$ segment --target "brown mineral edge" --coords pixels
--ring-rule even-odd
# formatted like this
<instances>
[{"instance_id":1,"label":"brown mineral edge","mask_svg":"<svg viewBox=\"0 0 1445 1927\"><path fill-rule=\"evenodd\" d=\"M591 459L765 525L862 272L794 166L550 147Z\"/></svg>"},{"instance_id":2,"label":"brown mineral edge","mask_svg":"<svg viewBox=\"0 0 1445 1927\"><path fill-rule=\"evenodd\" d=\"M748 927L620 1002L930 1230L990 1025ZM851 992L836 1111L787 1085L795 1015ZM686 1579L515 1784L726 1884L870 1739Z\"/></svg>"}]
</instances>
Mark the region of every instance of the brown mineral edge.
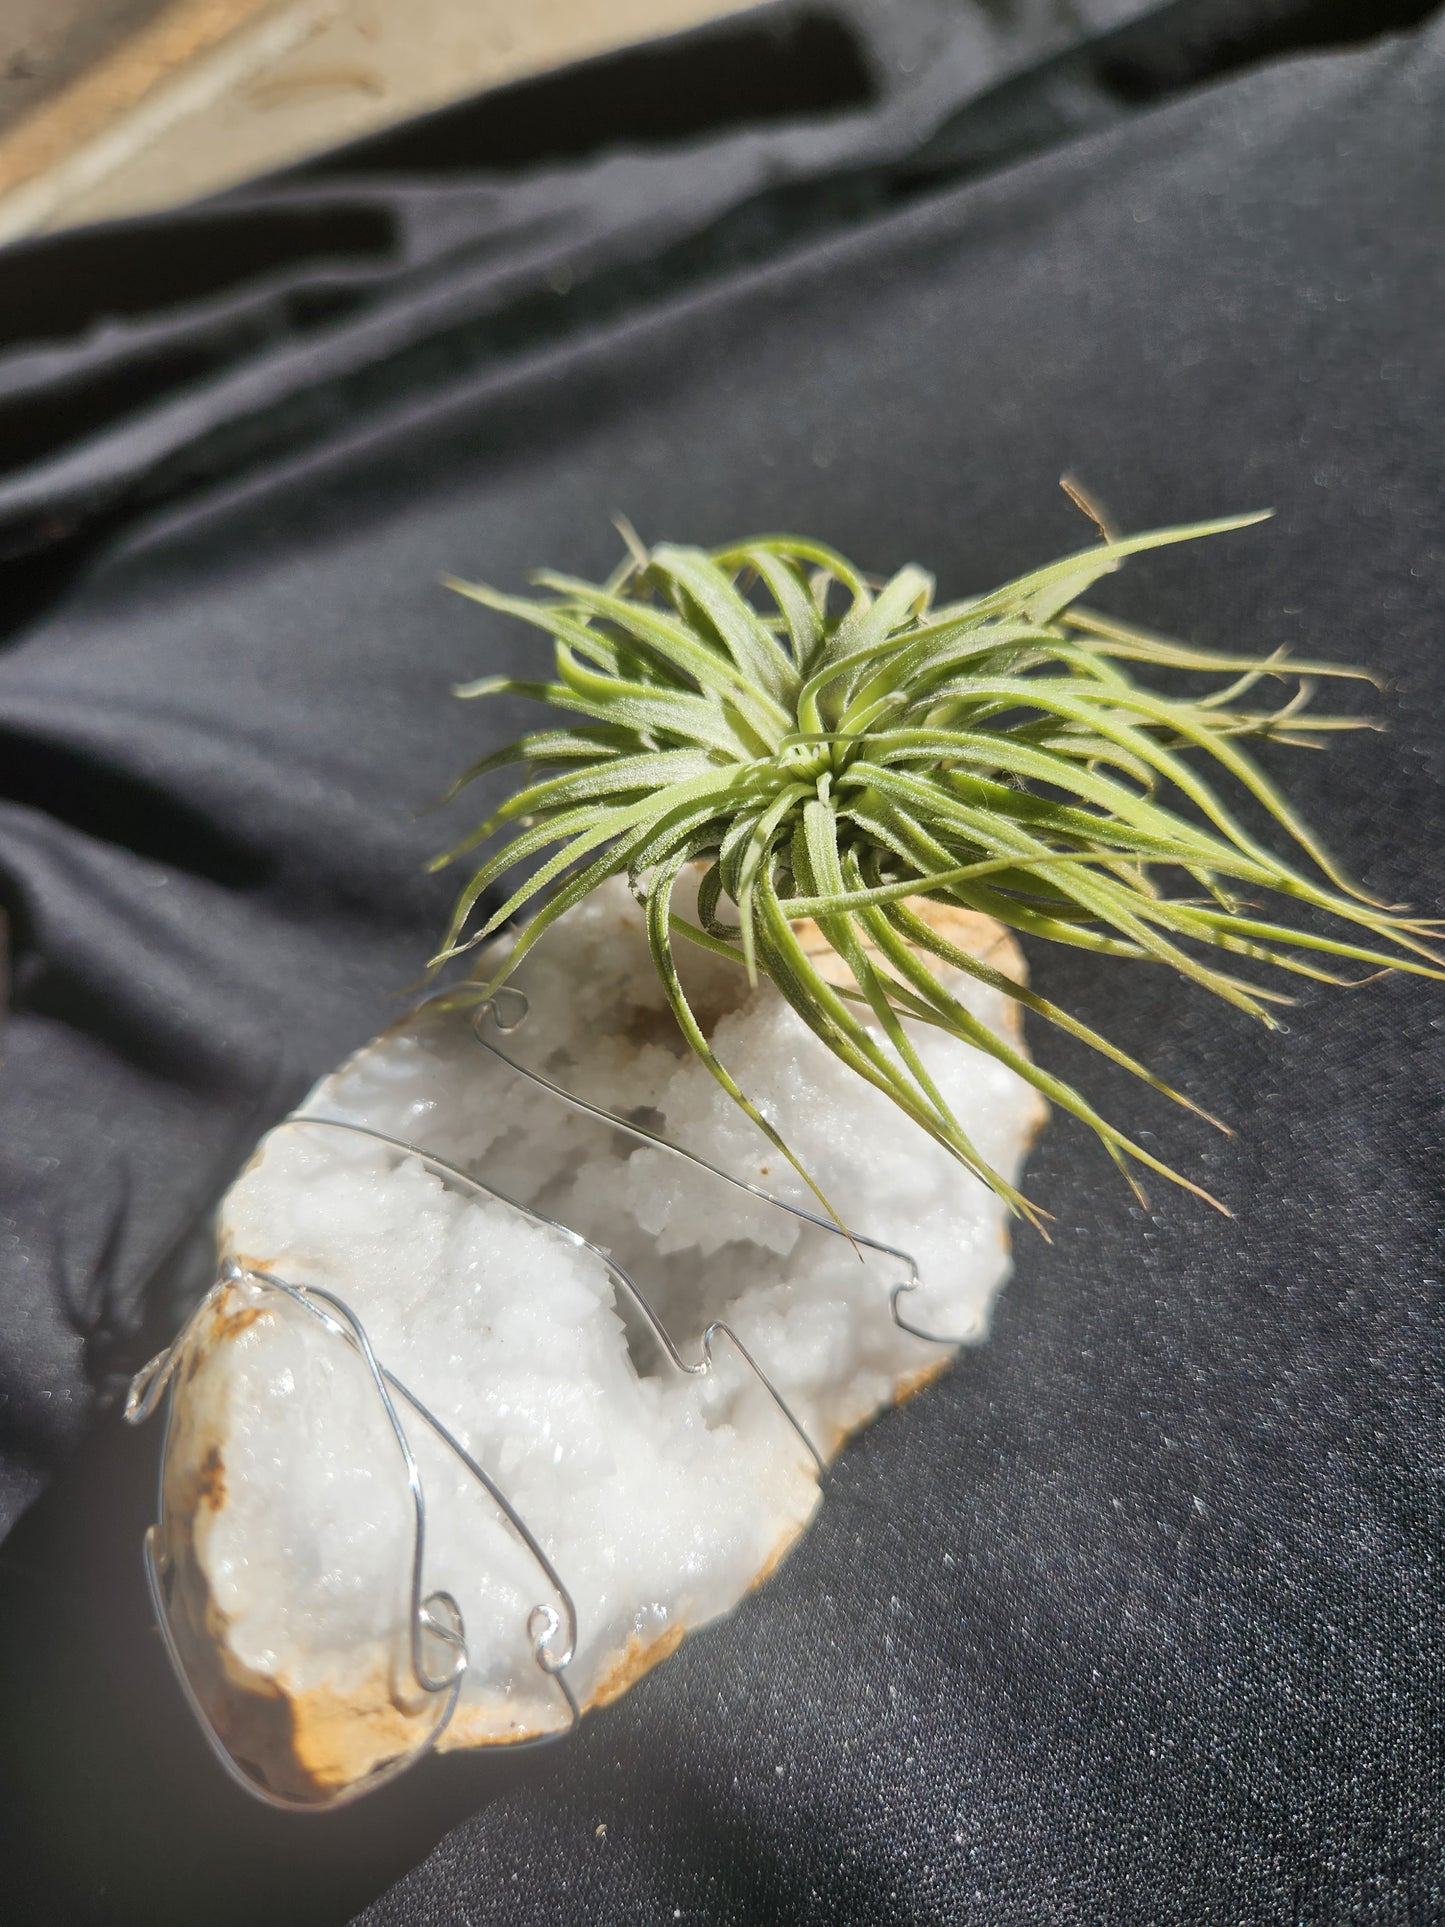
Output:
<instances>
[{"instance_id":1,"label":"brown mineral edge","mask_svg":"<svg viewBox=\"0 0 1445 1927\"><path fill-rule=\"evenodd\" d=\"M208 1593L197 1537L227 1502L220 1440L226 1432L226 1378L217 1365L224 1345L267 1313L225 1292L219 1298L186 1375L188 1389L172 1427L165 1477L165 1512L171 1617L197 1696L225 1745L264 1785L285 1798L323 1802L423 1743L436 1708L380 1665L343 1695L329 1686L289 1692L284 1683L243 1666L227 1648L227 1628ZM1025 962L1009 931L983 915L926 900L908 899L908 906L951 943L1020 984L1025 981ZM609 1704L672 1653L693 1628L679 1618L649 1641L634 1632L611 1660L583 1705L584 1712ZM441 1741L447 1749L521 1743L551 1730L525 1725L502 1703L462 1703ZM828 979L846 985L850 974L814 922L801 919L795 926L803 947ZM899 1404L939 1376L951 1363L952 1353L899 1378L890 1401ZM780 1566L806 1527L790 1527L761 1563L749 1589L763 1585ZM1006 1029L1011 1043L1022 1038L1018 1006L1008 1005ZM825 1455L831 1460L849 1434L839 1432ZM1032 1130L1041 1126L1047 1107L1038 1099ZM186 1423L185 1410L204 1412L205 1424ZM929 969L941 971L939 959L924 955ZM193 1406L190 1381L201 1376Z\"/></svg>"}]
</instances>

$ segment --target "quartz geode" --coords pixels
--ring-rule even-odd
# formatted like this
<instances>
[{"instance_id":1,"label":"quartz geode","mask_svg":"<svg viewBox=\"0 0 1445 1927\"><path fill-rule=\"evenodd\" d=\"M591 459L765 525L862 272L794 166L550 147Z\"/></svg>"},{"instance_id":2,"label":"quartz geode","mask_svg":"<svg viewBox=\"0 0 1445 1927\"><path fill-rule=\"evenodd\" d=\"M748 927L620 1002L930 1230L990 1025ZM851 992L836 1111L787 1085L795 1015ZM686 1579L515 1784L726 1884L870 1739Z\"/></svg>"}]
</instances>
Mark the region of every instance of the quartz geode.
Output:
<instances>
[{"instance_id":1,"label":"quartz geode","mask_svg":"<svg viewBox=\"0 0 1445 1927\"><path fill-rule=\"evenodd\" d=\"M775 1401L725 1342L706 1375L680 1373L627 1309L603 1260L574 1240L363 1135L286 1123L266 1138L223 1202L221 1256L338 1295L361 1317L381 1362L431 1407L506 1493L541 1542L576 1603L577 1647L566 1678L582 1707L603 1704L769 1572L808 1520L819 1498L816 1466ZM413 1678L409 1639L413 1512L397 1444L360 1357L285 1295L237 1282L210 1305L178 1374L163 1489L171 1620L200 1703L232 1754L281 1795L326 1798L420 1744L439 1711ZM901 1329L889 1313L899 1266L567 1107L478 1048L466 1010L423 1007L319 1084L298 1114L359 1124L420 1146L593 1241L634 1278L689 1362L708 1323L725 1317L826 1458L852 1429L935 1373L951 1351ZM690 956L689 991L719 1054L856 1230L914 1255L922 1282L905 1304L909 1324L960 1338L980 1336L1010 1264L1001 1200L824 1048L765 979L754 991L731 962ZM617 882L573 910L518 975L531 1009L507 1049L555 1082L805 1209L817 1202L682 1043L648 959L639 910ZM567 1724L567 1701L537 1662L528 1617L556 1600L536 1562L486 1493L422 1424L408 1426L427 1500L426 1586L453 1594L463 1618L469 1666L443 1746L514 1742ZM917 1026L917 1048L960 1120L998 1170L1016 1177L1043 1105L1012 1071L940 1031ZM956 942L1018 975L1013 942L986 919L922 904ZM1016 1010L1002 994L939 967L954 992L1003 1033L1017 1036Z\"/></svg>"}]
</instances>

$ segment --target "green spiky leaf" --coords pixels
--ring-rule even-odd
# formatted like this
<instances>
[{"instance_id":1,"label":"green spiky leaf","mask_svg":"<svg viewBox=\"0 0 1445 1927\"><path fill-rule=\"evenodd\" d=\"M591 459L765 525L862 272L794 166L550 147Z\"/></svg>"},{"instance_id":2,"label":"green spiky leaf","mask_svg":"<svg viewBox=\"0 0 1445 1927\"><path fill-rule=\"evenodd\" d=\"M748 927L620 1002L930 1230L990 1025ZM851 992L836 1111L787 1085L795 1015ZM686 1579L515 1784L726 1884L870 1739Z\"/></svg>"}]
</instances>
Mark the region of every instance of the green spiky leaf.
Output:
<instances>
[{"instance_id":1,"label":"green spiky leaf","mask_svg":"<svg viewBox=\"0 0 1445 1927\"><path fill-rule=\"evenodd\" d=\"M440 863L492 845L461 894L437 966L526 915L495 988L565 909L618 873L646 906L651 955L687 1042L727 1091L792 1160L697 1029L676 969L675 942L693 942L768 976L812 1031L1017 1210L1038 1222L1038 1212L978 1155L928 1074L903 1019L937 1025L1009 1065L1095 1132L1120 1169L1140 1164L1198 1192L1062 1081L1030 1063L948 994L919 959L925 951L984 981L1181 1104L1195 1107L1128 1054L1062 1010L953 948L905 904L918 896L985 913L1021 933L1169 969L1268 1024L1279 990L1235 974L1236 959L1334 983L1327 960L1441 976L1427 926L1352 885L1242 746L1251 737L1314 747L1367 720L1308 712L1316 679L1362 674L1340 666L1190 649L1090 612L1078 599L1132 554L1250 525L1251 515L1101 542L969 601L933 607L931 576L910 566L876 589L841 555L798 537L761 537L716 551L629 541L631 560L602 586L547 572L535 600L455 581L458 591L550 637L555 680L490 677L458 689L462 697L525 696L587 720L534 732L472 766L448 795L493 769L523 763L526 780ZM812 917L853 978L846 993L821 974L792 931ZM673 881L689 861L703 865L696 924L670 910ZM1196 695L1166 695L1137 679L1149 667L1213 680ZM520 864L541 861L483 917L485 892ZM1294 900L1314 924L1260 913L1259 894ZM1263 842L1240 820L1240 803L1273 822L1275 840ZM1273 708L1258 704L1260 684L1288 679L1297 686Z\"/></svg>"}]
</instances>

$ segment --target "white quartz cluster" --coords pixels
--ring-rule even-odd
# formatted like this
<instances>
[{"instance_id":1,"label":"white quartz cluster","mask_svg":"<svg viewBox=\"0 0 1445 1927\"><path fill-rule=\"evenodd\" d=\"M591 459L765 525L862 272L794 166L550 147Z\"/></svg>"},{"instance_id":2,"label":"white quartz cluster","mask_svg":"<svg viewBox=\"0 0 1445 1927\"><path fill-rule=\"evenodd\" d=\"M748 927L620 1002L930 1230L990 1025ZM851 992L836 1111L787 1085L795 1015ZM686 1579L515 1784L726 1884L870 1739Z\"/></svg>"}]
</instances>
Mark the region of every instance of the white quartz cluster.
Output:
<instances>
[{"instance_id":1,"label":"white quartz cluster","mask_svg":"<svg viewBox=\"0 0 1445 1927\"><path fill-rule=\"evenodd\" d=\"M709 1374L683 1374L648 1335L598 1255L500 1199L476 1194L374 1139L321 1125L288 1123L270 1134L223 1204L221 1247L247 1264L338 1294L362 1320L382 1363L436 1412L524 1515L576 1602L578 1641L567 1677L582 1704L610 1698L687 1631L728 1609L786 1549L818 1502L817 1469L787 1419L724 1337ZM413 1515L403 1464L374 1388L354 1351L276 1293L237 1285L180 1389L167 1500L218 1655L213 1711L225 1731L228 1700L285 1707L284 1740L300 1778L340 1786L400 1749L430 1715L411 1678L407 1638ZM599 1246L637 1282L688 1363L714 1319L734 1329L823 1454L949 1354L899 1329L888 1302L904 1268L577 1111L502 1063L475 1040L468 1011L423 1008L317 1086L302 1114L366 1126L420 1147ZM886 1100L838 1062L765 981L755 991L727 959L686 953L687 987L721 1057L853 1229L913 1254L922 1282L903 1307L910 1323L956 1338L980 1337L1010 1264L1000 1202ZM618 883L571 911L520 968L528 1015L497 1043L545 1077L807 1210L818 1200L683 1045L651 967L638 908ZM452 1593L464 1620L469 1670L446 1744L478 1744L541 1732L566 1721L565 1701L534 1660L527 1618L558 1597L491 1499L403 1404L429 1512L424 1585ZM1016 1177L1041 1106L1015 1074L934 1029L917 1026L917 1048L984 1155ZM989 1023L1009 1028L1008 999L948 972L945 980Z\"/></svg>"}]
</instances>

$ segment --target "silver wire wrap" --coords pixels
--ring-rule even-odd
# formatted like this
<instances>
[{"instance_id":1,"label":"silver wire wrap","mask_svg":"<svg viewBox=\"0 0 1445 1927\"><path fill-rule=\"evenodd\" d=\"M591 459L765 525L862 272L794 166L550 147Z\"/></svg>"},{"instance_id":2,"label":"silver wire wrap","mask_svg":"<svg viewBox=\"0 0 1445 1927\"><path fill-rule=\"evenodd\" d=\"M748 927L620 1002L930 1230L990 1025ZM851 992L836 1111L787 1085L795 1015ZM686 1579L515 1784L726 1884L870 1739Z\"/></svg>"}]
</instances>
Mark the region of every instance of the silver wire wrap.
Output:
<instances>
[{"instance_id":1,"label":"silver wire wrap","mask_svg":"<svg viewBox=\"0 0 1445 1927\"><path fill-rule=\"evenodd\" d=\"M915 1338L953 1348L967 1342L966 1338L927 1332L904 1319L899 1309L899 1298L920 1288L921 1279L917 1263L908 1252L849 1229L736 1176L696 1154L612 1112L588 1102L511 1057L483 1033L482 1026L488 1015L503 1036L517 1029L527 1016L528 1004L524 992L506 984L481 1001L472 1017L472 1033L478 1043L508 1068L578 1112L597 1119L643 1143L663 1151L812 1226L901 1263L908 1275L890 1289L890 1312L896 1326ZM502 1015L503 999L517 1013L509 1020Z\"/></svg>"},{"instance_id":2,"label":"silver wire wrap","mask_svg":"<svg viewBox=\"0 0 1445 1927\"><path fill-rule=\"evenodd\" d=\"M280 1793L263 1782L232 1753L197 1694L176 1637L167 1591L167 1562L160 1523L149 1527L142 1545L149 1591L173 1670L210 1746L231 1778L267 1805L298 1811L333 1810L389 1782L434 1749L454 1715L469 1661L463 1614L454 1596L445 1590L423 1591L428 1509L421 1473L398 1404L404 1405L446 1446L494 1503L527 1550L557 1603L538 1603L528 1615L527 1630L536 1666L556 1683L568 1710L565 1724L522 1745L564 1738L580 1721L581 1709L565 1674L577 1648L578 1622L572 1595L537 1537L502 1489L425 1402L383 1365L354 1310L336 1294L227 1259L220 1275L169 1346L136 1373L123 1407L125 1420L138 1425L151 1416L173 1383L206 1314L226 1291L243 1286L278 1293L309 1313L360 1357L385 1415L405 1472L413 1516L409 1627L409 1664L419 1692L439 1703L440 1713L417 1744L352 1785L311 1800ZM716 1340L726 1338L799 1439L823 1479L825 1460L780 1390L729 1324L716 1319L702 1333L699 1358L689 1363L635 1280L607 1252L571 1228L415 1144L348 1120L295 1111L275 1128L313 1128L347 1132L387 1147L470 1194L494 1199L594 1256L642 1319L671 1367L690 1378L711 1372ZM480 1001L469 1023L474 1040L494 1059L568 1107L680 1160L826 1233L900 1263L906 1275L889 1289L890 1316L901 1331L926 1342L952 1347L963 1341L924 1331L903 1318L898 1301L921 1285L917 1263L907 1252L848 1229L748 1182L617 1114L591 1103L516 1060L483 1027L489 1022L502 1037L516 1031L528 1013L523 992L506 985ZM433 1671L426 1651L431 1640L449 1659L443 1670ZM169 1407L161 1456L161 1517L170 1420ZM457 998L453 990L438 993L426 1002Z\"/></svg>"}]
</instances>

